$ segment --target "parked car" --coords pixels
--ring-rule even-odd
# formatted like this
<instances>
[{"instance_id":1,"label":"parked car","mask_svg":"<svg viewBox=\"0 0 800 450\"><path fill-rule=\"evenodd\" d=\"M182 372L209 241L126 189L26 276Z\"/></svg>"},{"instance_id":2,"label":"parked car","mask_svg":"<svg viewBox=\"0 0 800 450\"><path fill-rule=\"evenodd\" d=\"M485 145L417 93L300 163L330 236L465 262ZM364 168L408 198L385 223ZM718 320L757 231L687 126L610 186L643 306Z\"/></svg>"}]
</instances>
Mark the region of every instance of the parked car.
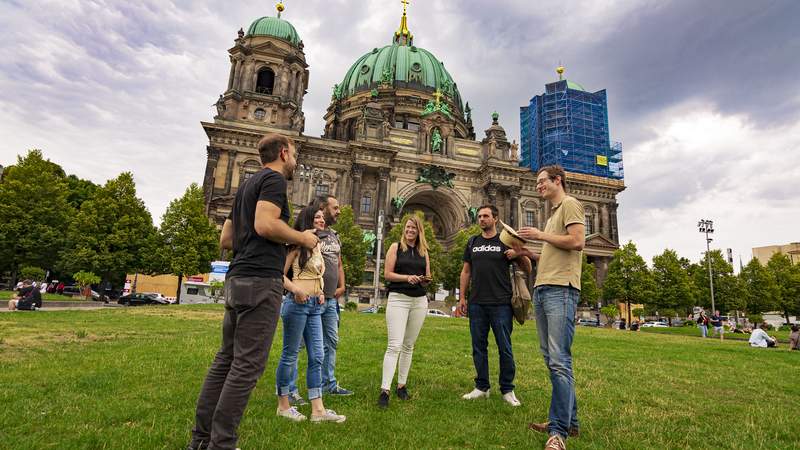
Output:
<instances>
[{"instance_id":1,"label":"parked car","mask_svg":"<svg viewBox=\"0 0 800 450\"><path fill-rule=\"evenodd\" d=\"M578 319L578 320L575 325L584 326L597 327L601 325L599 324L598 324L597 320L591 319Z\"/></svg>"},{"instance_id":2,"label":"parked car","mask_svg":"<svg viewBox=\"0 0 800 450\"><path fill-rule=\"evenodd\" d=\"M118 300L118 304L127 306L146 305L157 305L170 304L169 301L159 294L149 293L137 293L121 296Z\"/></svg>"},{"instance_id":3,"label":"parked car","mask_svg":"<svg viewBox=\"0 0 800 450\"><path fill-rule=\"evenodd\" d=\"M435 309L428 309L427 315L430 316L442 317L449 318L450 316L443 312L439 310Z\"/></svg>"},{"instance_id":4,"label":"parked car","mask_svg":"<svg viewBox=\"0 0 800 450\"><path fill-rule=\"evenodd\" d=\"M668 324L663 322L657 321L648 321L641 325L642 328L648 327L647 328L651 327L664 328L668 328L669 326Z\"/></svg>"}]
</instances>

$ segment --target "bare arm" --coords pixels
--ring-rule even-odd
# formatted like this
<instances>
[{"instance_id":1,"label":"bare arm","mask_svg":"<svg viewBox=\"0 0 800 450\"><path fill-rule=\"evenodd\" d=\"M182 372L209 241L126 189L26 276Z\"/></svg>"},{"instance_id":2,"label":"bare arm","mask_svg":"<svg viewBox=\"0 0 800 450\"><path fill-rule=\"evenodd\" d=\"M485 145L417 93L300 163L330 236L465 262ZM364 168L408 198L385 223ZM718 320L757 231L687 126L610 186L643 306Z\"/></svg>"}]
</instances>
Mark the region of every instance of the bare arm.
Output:
<instances>
[{"instance_id":1,"label":"bare arm","mask_svg":"<svg viewBox=\"0 0 800 450\"><path fill-rule=\"evenodd\" d=\"M585 226L580 223L575 223L567 226L567 230L568 234L564 235L559 235L545 232L533 227L524 227L519 230L519 234L524 238L544 241L564 250L574 250L578 251L582 250L585 244Z\"/></svg>"},{"instance_id":2,"label":"bare arm","mask_svg":"<svg viewBox=\"0 0 800 450\"><path fill-rule=\"evenodd\" d=\"M467 262L464 262L460 276L459 291L459 303L458 308L461 314L466 314L466 293L469 285L471 273L471 263Z\"/></svg>"},{"instance_id":3,"label":"bare arm","mask_svg":"<svg viewBox=\"0 0 800 450\"><path fill-rule=\"evenodd\" d=\"M263 200L257 201L255 216L254 229L258 235L269 240L280 243L286 243L299 245L311 249L317 244L318 239L312 230L307 230L303 232L296 231L280 218L281 210L277 205L269 201Z\"/></svg>"},{"instance_id":4,"label":"bare arm","mask_svg":"<svg viewBox=\"0 0 800 450\"><path fill-rule=\"evenodd\" d=\"M339 255L338 268L338 283L337 288L333 296L338 299L343 295L346 289L345 284L345 277L342 259Z\"/></svg>"},{"instance_id":5,"label":"bare arm","mask_svg":"<svg viewBox=\"0 0 800 450\"><path fill-rule=\"evenodd\" d=\"M227 250L233 250L233 224L230 219L226 219L223 226L220 236L220 248Z\"/></svg>"},{"instance_id":6,"label":"bare arm","mask_svg":"<svg viewBox=\"0 0 800 450\"><path fill-rule=\"evenodd\" d=\"M306 303L308 294L304 292L288 278L287 274L293 263L299 254L299 250L295 249L287 254L283 275L284 285L285 289L294 294L296 303Z\"/></svg>"},{"instance_id":7,"label":"bare arm","mask_svg":"<svg viewBox=\"0 0 800 450\"><path fill-rule=\"evenodd\" d=\"M518 256L518 257L514 259L514 263L518 265L521 269L527 273L531 273L532 269L532 265L530 259L526 256Z\"/></svg>"}]
</instances>

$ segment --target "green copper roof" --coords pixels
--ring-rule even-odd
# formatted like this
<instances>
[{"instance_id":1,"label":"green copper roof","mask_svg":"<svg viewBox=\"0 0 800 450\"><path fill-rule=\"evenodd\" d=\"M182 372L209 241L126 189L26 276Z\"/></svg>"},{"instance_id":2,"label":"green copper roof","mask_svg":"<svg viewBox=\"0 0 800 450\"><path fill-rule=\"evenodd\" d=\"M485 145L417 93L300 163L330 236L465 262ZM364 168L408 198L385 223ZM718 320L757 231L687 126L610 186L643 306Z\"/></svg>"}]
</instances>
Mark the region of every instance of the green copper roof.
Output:
<instances>
[{"instance_id":1,"label":"green copper roof","mask_svg":"<svg viewBox=\"0 0 800 450\"><path fill-rule=\"evenodd\" d=\"M570 89L578 90L582 91L586 91L583 86L575 82L569 80L565 80L567 81L567 87Z\"/></svg>"},{"instance_id":2,"label":"green copper roof","mask_svg":"<svg viewBox=\"0 0 800 450\"><path fill-rule=\"evenodd\" d=\"M247 36L272 36L280 38L290 42L295 45L299 45L300 37L292 24L280 18L266 16L258 19L253 22L248 29Z\"/></svg>"},{"instance_id":3,"label":"green copper roof","mask_svg":"<svg viewBox=\"0 0 800 450\"><path fill-rule=\"evenodd\" d=\"M351 95L358 90L366 89L371 85L387 82L392 85L396 81L408 83L413 86L414 83L440 91L447 96L455 100L459 107L461 106L460 97L456 84L442 63L434 55L422 48L394 43L381 48L376 48L359 58L347 72L340 86L343 98Z\"/></svg>"}]
</instances>

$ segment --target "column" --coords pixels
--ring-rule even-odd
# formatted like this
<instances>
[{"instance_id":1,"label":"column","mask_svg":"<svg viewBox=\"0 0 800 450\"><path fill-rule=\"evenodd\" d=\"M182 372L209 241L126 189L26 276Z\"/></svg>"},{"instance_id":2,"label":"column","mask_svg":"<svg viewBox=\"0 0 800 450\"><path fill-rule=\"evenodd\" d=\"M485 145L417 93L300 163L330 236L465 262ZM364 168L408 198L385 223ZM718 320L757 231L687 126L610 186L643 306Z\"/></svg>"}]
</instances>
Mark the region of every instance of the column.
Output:
<instances>
[{"instance_id":1,"label":"column","mask_svg":"<svg viewBox=\"0 0 800 450\"><path fill-rule=\"evenodd\" d=\"M600 222L599 231L603 236L607 237L611 237L610 226L610 216L608 207L609 206L605 203L600 204L599 218Z\"/></svg>"},{"instance_id":2,"label":"column","mask_svg":"<svg viewBox=\"0 0 800 450\"><path fill-rule=\"evenodd\" d=\"M616 243L619 244L618 228L617 217L617 210L618 204L615 203L610 205L610 219L609 221L611 230L611 234L610 238Z\"/></svg>"},{"instance_id":3,"label":"column","mask_svg":"<svg viewBox=\"0 0 800 450\"><path fill-rule=\"evenodd\" d=\"M214 176L219 160L220 150L207 145L207 163L204 176L203 185L204 194L207 212L208 212L208 206L211 200L213 194L214 180Z\"/></svg>"},{"instance_id":4,"label":"column","mask_svg":"<svg viewBox=\"0 0 800 450\"><path fill-rule=\"evenodd\" d=\"M490 183L485 186L485 191L487 195L488 201L489 204L497 206L496 205L497 189L497 185L493 183Z\"/></svg>"},{"instance_id":5,"label":"column","mask_svg":"<svg viewBox=\"0 0 800 450\"><path fill-rule=\"evenodd\" d=\"M510 214L509 225L513 228L518 228L518 218L519 214L518 210L519 204L519 197L521 188L518 186L513 186L509 188L510 202Z\"/></svg>"},{"instance_id":6,"label":"column","mask_svg":"<svg viewBox=\"0 0 800 450\"><path fill-rule=\"evenodd\" d=\"M345 192L345 173L346 173L345 169L336 169L337 176L335 194L336 198L340 200L342 199Z\"/></svg>"},{"instance_id":7,"label":"column","mask_svg":"<svg viewBox=\"0 0 800 450\"><path fill-rule=\"evenodd\" d=\"M386 199L388 188L388 181L391 168L383 168L379 168L378 198L376 200L375 216L376 230L379 225L378 220L380 210L383 209L384 213L388 215L389 212L386 207Z\"/></svg>"},{"instance_id":8,"label":"column","mask_svg":"<svg viewBox=\"0 0 800 450\"><path fill-rule=\"evenodd\" d=\"M236 158L237 152L236 150L228 150L228 160L226 176L225 185L225 193L230 195L231 191L232 177L233 173L234 163Z\"/></svg>"},{"instance_id":9,"label":"column","mask_svg":"<svg viewBox=\"0 0 800 450\"><path fill-rule=\"evenodd\" d=\"M230 90L233 88L234 79L235 75L236 62L234 58L232 56L230 59L231 65L231 69L230 69L228 85L227 89Z\"/></svg>"},{"instance_id":10,"label":"column","mask_svg":"<svg viewBox=\"0 0 800 450\"><path fill-rule=\"evenodd\" d=\"M235 77L233 89L239 91L241 90L241 86L242 72L243 61L241 56L235 57L236 61L235 68Z\"/></svg>"},{"instance_id":11,"label":"column","mask_svg":"<svg viewBox=\"0 0 800 450\"><path fill-rule=\"evenodd\" d=\"M356 224L360 215L361 191L361 182L364 168L363 165L357 164L353 164L351 170L352 183L351 196L351 204L354 215L354 220Z\"/></svg>"}]
</instances>

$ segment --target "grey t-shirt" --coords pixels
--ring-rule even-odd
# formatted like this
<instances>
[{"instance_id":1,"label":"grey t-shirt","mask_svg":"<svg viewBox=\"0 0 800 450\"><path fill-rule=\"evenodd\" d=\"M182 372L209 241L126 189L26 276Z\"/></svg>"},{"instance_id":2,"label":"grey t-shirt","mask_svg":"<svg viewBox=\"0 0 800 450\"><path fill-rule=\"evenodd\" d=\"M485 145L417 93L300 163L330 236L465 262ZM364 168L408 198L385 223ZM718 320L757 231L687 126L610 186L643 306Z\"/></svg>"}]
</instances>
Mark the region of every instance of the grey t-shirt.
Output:
<instances>
[{"instance_id":1,"label":"grey t-shirt","mask_svg":"<svg viewBox=\"0 0 800 450\"><path fill-rule=\"evenodd\" d=\"M338 285L339 277L339 261L341 250L341 245L337 233L330 228L318 233L321 244L321 251L325 264L325 271L323 277L324 284L323 291L326 298L333 298Z\"/></svg>"}]
</instances>

